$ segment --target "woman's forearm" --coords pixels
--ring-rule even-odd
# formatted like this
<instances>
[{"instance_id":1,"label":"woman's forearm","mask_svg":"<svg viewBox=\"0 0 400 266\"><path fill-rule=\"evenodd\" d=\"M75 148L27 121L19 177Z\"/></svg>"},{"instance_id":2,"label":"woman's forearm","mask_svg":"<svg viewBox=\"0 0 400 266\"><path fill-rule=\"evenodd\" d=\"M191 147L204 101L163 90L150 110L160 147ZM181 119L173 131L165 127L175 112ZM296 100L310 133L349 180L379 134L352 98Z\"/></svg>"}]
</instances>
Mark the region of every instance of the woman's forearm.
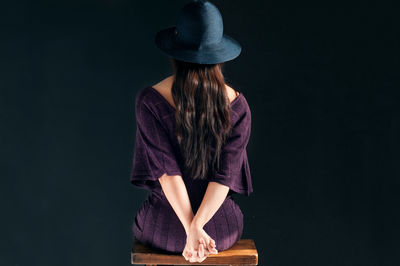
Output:
<instances>
[{"instance_id":1,"label":"woman's forearm","mask_svg":"<svg viewBox=\"0 0 400 266\"><path fill-rule=\"evenodd\" d=\"M209 182L205 193L202 201L197 212L192 221L191 226L194 226L202 228L213 216L220 207L224 201L229 191L229 187L216 182Z\"/></svg>"},{"instance_id":2,"label":"woman's forearm","mask_svg":"<svg viewBox=\"0 0 400 266\"><path fill-rule=\"evenodd\" d=\"M168 201L172 207L182 224L187 234L188 234L191 223L194 216L192 208L186 187L183 180L181 176L177 175L173 176L169 176L164 174L159 180L163 191Z\"/></svg>"}]
</instances>

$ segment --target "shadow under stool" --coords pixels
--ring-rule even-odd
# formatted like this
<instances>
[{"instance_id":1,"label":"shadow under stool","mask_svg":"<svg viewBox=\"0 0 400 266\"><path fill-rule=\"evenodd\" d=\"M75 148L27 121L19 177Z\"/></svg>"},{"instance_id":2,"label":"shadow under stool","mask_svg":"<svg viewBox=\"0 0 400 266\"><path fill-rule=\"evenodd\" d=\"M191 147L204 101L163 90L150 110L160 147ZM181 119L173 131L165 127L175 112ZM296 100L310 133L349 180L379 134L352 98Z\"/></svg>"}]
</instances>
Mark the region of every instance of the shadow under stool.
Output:
<instances>
[{"instance_id":1,"label":"shadow under stool","mask_svg":"<svg viewBox=\"0 0 400 266\"><path fill-rule=\"evenodd\" d=\"M230 265L234 266L245 265L258 265L258 253L253 239L241 239L233 246L229 249L210 255L202 262L192 262L186 261L182 254L172 253L162 251L154 250L144 245L135 239L131 254L131 264L139 264L148 266L165 265Z\"/></svg>"}]
</instances>

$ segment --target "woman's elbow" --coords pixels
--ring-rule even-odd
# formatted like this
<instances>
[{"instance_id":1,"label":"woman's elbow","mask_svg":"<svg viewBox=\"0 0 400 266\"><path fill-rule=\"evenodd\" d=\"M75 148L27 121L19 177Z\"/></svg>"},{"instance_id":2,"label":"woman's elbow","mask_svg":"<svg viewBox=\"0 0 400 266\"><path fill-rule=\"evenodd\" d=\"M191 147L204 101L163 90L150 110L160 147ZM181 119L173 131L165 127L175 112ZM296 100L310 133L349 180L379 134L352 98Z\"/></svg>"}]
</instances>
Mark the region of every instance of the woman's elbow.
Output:
<instances>
[{"instance_id":1,"label":"woman's elbow","mask_svg":"<svg viewBox=\"0 0 400 266\"><path fill-rule=\"evenodd\" d=\"M178 180L183 178L179 175L167 175L167 173L165 173L160 177L159 176L158 181L161 183L159 184L164 183L168 180L168 181L175 180L173 181Z\"/></svg>"}]
</instances>

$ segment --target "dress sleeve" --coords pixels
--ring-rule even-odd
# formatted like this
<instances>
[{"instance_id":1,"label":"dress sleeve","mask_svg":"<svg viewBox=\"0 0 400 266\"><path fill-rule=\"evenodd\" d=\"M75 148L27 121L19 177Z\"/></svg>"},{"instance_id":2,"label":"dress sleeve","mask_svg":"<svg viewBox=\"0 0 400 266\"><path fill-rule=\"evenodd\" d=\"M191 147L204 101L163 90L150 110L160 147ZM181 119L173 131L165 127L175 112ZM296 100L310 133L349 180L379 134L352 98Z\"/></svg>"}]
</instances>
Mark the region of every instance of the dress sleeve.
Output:
<instances>
[{"instance_id":1,"label":"dress sleeve","mask_svg":"<svg viewBox=\"0 0 400 266\"><path fill-rule=\"evenodd\" d=\"M220 159L220 166L218 170L216 170L214 177L208 177L208 181L213 181L227 186L230 188L228 195L239 193L248 196L253 192L249 163L247 156L246 147L249 141L251 130L251 113L249 108L246 108L237 121L233 126L232 133L228 138L226 143L222 149Z\"/></svg>"},{"instance_id":2,"label":"dress sleeve","mask_svg":"<svg viewBox=\"0 0 400 266\"><path fill-rule=\"evenodd\" d=\"M141 97L137 96L135 101L136 121L137 126L136 131L135 145L133 159L133 164L130 177L131 184L145 189L151 191L155 188L160 186L158 179L165 173L168 175L178 175L183 176L180 168L168 134L165 128L163 127L160 119Z\"/></svg>"}]
</instances>

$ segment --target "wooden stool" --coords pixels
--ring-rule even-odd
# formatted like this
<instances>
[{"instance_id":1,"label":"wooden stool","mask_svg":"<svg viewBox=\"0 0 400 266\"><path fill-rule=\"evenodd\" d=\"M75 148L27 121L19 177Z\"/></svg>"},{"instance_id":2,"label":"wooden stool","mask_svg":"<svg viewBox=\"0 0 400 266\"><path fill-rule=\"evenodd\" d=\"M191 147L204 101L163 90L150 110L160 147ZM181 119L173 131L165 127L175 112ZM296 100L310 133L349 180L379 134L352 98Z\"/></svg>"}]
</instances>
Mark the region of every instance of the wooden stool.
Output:
<instances>
[{"instance_id":1,"label":"wooden stool","mask_svg":"<svg viewBox=\"0 0 400 266\"><path fill-rule=\"evenodd\" d=\"M210 255L202 262L189 262L180 254L161 251L155 251L144 245L135 239L131 254L131 264L144 264L148 266L165 265L241 265L258 265L258 253L253 240L251 239L242 239L229 249Z\"/></svg>"}]
</instances>

